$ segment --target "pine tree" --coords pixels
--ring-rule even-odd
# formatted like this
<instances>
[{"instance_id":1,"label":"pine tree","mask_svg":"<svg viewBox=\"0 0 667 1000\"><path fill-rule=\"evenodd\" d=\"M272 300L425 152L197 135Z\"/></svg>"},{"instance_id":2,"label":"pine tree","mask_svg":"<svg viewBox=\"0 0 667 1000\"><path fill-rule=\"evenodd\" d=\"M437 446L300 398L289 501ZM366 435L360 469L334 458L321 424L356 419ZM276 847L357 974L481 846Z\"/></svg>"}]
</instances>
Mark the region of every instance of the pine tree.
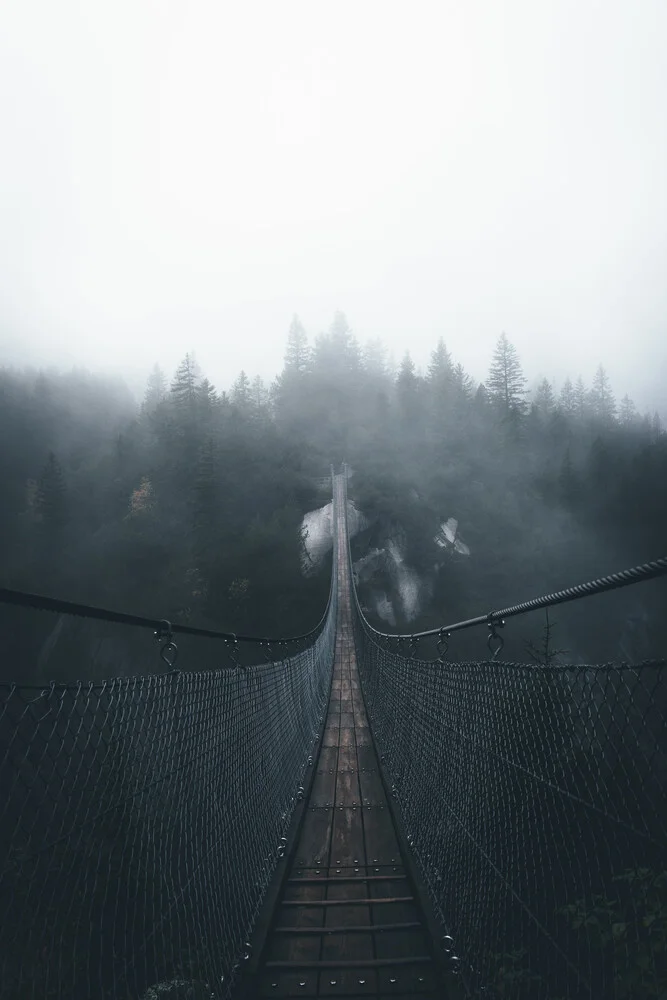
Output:
<instances>
[{"instance_id":1,"label":"pine tree","mask_svg":"<svg viewBox=\"0 0 667 1000\"><path fill-rule=\"evenodd\" d=\"M409 352L406 352L401 362L396 380L396 391L399 407L403 417L411 424L416 418L419 408L419 379L416 373L415 366Z\"/></svg>"},{"instance_id":2,"label":"pine tree","mask_svg":"<svg viewBox=\"0 0 667 1000\"><path fill-rule=\"evenodd\" d=\"M165 400L167 393L167 385L165 376L159 365L155 364L148 378L146 388L143 407L146 412L154 412L160 404Z\"/></svg>"},{"instance_id":3,"label":"pine tree","mask_svg":"<svg viewBox=\"0 0 667 1000\"><path fill-rule=\"evenodd\" d=\"M365 373L376 378L383 378L389 376L389 365L387 355L387 350L381 339L375 338L366 342L362 351L362 362Z\"/></svg>"},{"instance_id":4,"label":"pine tree","mask_svg":"<svg viewBox=\"0 0 667 1000\"><path fill-rule=\"evenodd\" d=\"M616 404L608 376L603 366L599 365L593 380L592 387L589 396L591 407L594 414L598 419L607 423L612 421L614 417L616 409Z\"/></svg>"},{"instance_id":5,"label":"pine tree","mask_svg":"<svg viewBox=\"0 0 667 1000\"><path fill-rule=\"evenodd\" d=\"M358 343L351 330L344 314L339 311L335 314L333 322L328 333L318 336L316 341L313 360L315 370L329 379L333 375L344 376L355 375L360 371L361 363L361 353Z\"/></svg>"},{"instance_id":6,"label":"pine tree","mask_svg":"<svg viewBox=\"0 0 667 1000\"><path fill-rule=\"evenodd\" d=\"M500 408L506 414L523 412L525 405L525 391L524 386L526 382L516 348L509 341L505 333L502 333L497 343L486 383L486 387L490 397Z\"/></svg>"},{"instance_id":7,"label":"pine tree","mask_svg":"<svg viewBox=\"0 0 667 1000\"><path fill-rule=\"evenodd\" d=\"M453 373L453 368L451 356L447 349L443 338L441 337L438 341L436 348L431 352L431 359L427 371L427 377L429 382L434 386L441 388L447 387L451 384Z\"/></svg>"},{"instance_id":8,"label":"pine tree","mask_svg":"<svg viewBox=\"0 0 667 1000\"><path fill-rule=\"evenodd\" d=\"M451 357L442 338L440 338L435 349L431 354L431 359L427 371L427 383L430 406L436 434L440 434L449 414L453 398L453 367Z\"/></svg>"},{"instance_id":9,"label":"pine tree","mask_svg":"<svg viewBox=\"0 0 667 1000\"><path fill-rule=\"evenodd\" d=\"M233 384L231 392L231 398L232 404L242 411L248 411L251 407L252 401L251 382L243 369Z\"/></svg>"},{"instance_id":10,"label":"pine tree","mask_svg":"<svg viewBox=\"0 0 667 1000\"><path fill-rule=\"evenodd\" d=\"M489 393L484 383L480 383L477 387L473 395L473 403L474 407L478 412L483 410L488 406L490 398Z\"/></svg>"},{"instance_id":11,"label":"pine tree","mask_svg":"<svg viewBox=\"0 0 667 1000\"><path fill-rule=\"evenodd\" d=\"M539 384L535 393L534 400L534 405L537 410L544 415L548 415L554 410L555 404L555 397L552 385L545 376Z\"/></svg>"},{"instance_id":12,"label":"pine tree","mask_svg":"<svg viewBox=\"0 0 667 1000\"><path fill-rule=\"evenodd\" d=\"M361 354L358 343L343 312L336 311L330 330L330 336L335 349L348 369L355 370L359 367Z\"/></svg>"},{"instance_id":13,"label":"pine tree","mask_svg":"<svg viewBox=\"0 0 667 1000\"><path fill-rule=\"evenodd\" d=\"M629 427L636 423L638 419L638 415L636 407L632 399L626 394L621 401L619 409L619 422L625 427Z\"/></svg>"},{"instance_id":14,"label":"pine tree","mask_svg":"<svg viewBox=\"0 0 667 1000\"><path fill-rule=\"evenodd\" d=\"M574 412L579 419L583 419L587 414L588 410L588 396L585 385L581 376L578 376L573 390Z\"/></svg>"},{"instance_id":15,"label":"pine tree","mask_svg":"<svg viewBox=\"0 0 667 1000\"><path fill-rule=\"evenodd\" d=\"M197 419L197 426L198 430L206 433L212 429L221 410L219 398L213 385L207 378L203 378L197 386L195 390L195 400Z\"/></svg>"},{"instance_id":16,"label":"pine tree","mask_svg":"<svg viewBox=\"0 0 667 1000\"><path fill-rule=\"evenodd\" d=\"M269 396L267 389L261 377L258 375L253 378L250 388L253 406L259 412L267 405Z\"/></svg>"},{"instance_id":17,"label":"pine tree","mask_svg":"<svg viewBox=\"0 0 667 1000\"><path fill-rule=\"evenodd\" d=\"M218 397L215 388L207 378L203 378L200 384L196 388L195 393L199 407L202 412L207 413L214 409L218 402Z\"/></svg>"},{"instance_id":18,"label":"pine tree","mask_svg":"<svg viewBox=\"0 0 667 1000\"><path fill-rule=\"evenodd\" d=\"M452 379L452 384L455 397L458 403L463 403L469 401L472 395L474 387L473 380L465 370L460 362L453 368Z\"/></svg>"},{"instance_id":19,"label":"pine tree","mask_svg":"<svg viewBox=\"0 0 667 1000\"><path fill-rule=\"evenodd\" d=\"M284 362L284 372L296 375L305 375L310 369L312 357L312 352L309 346L307 334L298 317L295 315L290 326Z\"/></svg>"},{"instance_id":20,"label":"pine tree","mask_svg":"<svg viewBox=\"0 0 667 1000\"><path fill-rule=\"evenodd\" d=\"M654 411L651 421L651 431L653 440L656 441L660 439L663 433L663 427L661 418L658 412Z\"/></svg>"},{"instance_id":21,"label":"pine tree","mask_svg":"<svg viewBox=\"0 0 667 1000\"><path fill-rule=\"evenodd\" d=\"M199 381L199 371L194 356L188 353L178 367L171 385L171 397L176 406L183 410L194 411L197 398L197 388Z\"/></svg>"},{"instance_id":22,"label":"pine tree","mask_svg":"<svg viewBox=\"0 0 667 1000\"><path fill-rule=\"evenodd\" d=\"M574 415L576 408L575 391L571 380L568 375L563 384L559 397L559 404L560 408L565 415L570 416Z\"/></svg>"}]
</instances>

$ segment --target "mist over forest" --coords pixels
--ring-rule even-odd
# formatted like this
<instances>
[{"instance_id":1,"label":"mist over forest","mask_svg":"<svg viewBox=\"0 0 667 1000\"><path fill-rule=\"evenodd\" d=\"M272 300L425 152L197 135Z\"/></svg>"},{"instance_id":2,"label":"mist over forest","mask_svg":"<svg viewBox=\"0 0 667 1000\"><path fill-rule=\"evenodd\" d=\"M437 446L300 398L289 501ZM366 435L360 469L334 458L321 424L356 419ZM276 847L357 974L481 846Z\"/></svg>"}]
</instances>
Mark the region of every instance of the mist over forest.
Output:
<instances>
[{"instance_id":1,"label":"mist over forest","mask_svg":"<svg viewBox=\"0 0 667 1000\"><path fill-rule=\"evenodd\" d=\"M628 396L617 399L602 362L586 383L576 372L556 389L548 378L531 385L510 339L500 335L484 382L475 382L439 339L425 371L417 371L408 351L393 367L380 340L360 344L343 313L336 314L328 332L311 339L296 316L288 331L283 370L271 385L241 370L228 391L217 391L189 353L172 373L155 364L140 405L121 381L78 371L0 370L0 541L2 586L148 616L247 634L287 636L310 629L323 611L329 586L330 558L307 572L305 516L328 504L330 463L350 465L349 494L361 517L352 552L362 600L371 621L382 630L409 632L451 623L648 560L667 551L667 436L657 413L640 413ZM649 658L666 638L663 584L653 583L553 612L555 645L574 661ZM545 615L535 614L506 628L507 656L526 660L540 647ZM484 656L484 636L462 634L455 639L455 658Z\"/></svg>"}]
</instances>

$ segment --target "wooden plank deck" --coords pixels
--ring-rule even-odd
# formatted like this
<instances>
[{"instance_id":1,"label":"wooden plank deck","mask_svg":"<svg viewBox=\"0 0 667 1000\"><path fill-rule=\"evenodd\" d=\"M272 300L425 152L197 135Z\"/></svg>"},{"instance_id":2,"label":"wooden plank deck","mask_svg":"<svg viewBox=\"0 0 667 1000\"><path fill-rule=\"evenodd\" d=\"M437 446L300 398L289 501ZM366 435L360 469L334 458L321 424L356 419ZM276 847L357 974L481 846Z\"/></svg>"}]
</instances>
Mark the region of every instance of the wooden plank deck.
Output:
<instances>
[{"instance_id":1,"label":"wooden plank deck","mask_svg":"<svg viewBox=\"0 0 667 1000\"><path fill-rule=\"evenodd\" d=\"M352 627L346 529L339 487L337 491L339 543L337 636L330 702L315 774L300 833L296 853L275 912L258 973L249 995L260 997L319 997L434 998L443 996L426 929L399 847L372 743L359 680Z\"/></svg>"}]
</instances>

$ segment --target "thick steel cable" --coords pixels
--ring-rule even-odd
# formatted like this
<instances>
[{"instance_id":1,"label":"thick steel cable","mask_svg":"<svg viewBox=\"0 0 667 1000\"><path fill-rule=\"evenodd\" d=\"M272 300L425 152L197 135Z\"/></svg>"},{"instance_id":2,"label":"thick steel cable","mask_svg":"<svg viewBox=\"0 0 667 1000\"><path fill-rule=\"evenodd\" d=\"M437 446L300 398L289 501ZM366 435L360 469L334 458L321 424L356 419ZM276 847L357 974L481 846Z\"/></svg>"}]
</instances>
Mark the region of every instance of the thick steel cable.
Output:
<instances>
[{"instance_id":1,"label":"thick steel cable","mask_svg":"<svg viewBox=\"0 0 667 1000\"><path fill-rule=\"evenodd\" d=\"M528 600L501 610L493 611L462 621L415 633L398 634L381 632L368 623L360 610L370 630L378 636L386 639L407 640L417 640L458 631L485 624L489 625L500 620L595 595L607 592L648 580L667 575L667 556L652 561L555 592Z\"/></svg>"},{"instance_id":2,"label":"thick steel cable","mask_svg":"<svg viewBox=\"0 0 667 1000\"><path fill-rule=\"evenodd\" d=\"M156 619L63 600L0 587L0 602L22 607L100 620L138 627L148 628L159 631L165 620ZM322 627L327 615L329 603L315 628L300 635L280 638L252 636L206 629L169 622L172 633L178 634L246 643L268 643L274 645L282 643L294 643L312 638Z\"/></svg>"}]
</instances>

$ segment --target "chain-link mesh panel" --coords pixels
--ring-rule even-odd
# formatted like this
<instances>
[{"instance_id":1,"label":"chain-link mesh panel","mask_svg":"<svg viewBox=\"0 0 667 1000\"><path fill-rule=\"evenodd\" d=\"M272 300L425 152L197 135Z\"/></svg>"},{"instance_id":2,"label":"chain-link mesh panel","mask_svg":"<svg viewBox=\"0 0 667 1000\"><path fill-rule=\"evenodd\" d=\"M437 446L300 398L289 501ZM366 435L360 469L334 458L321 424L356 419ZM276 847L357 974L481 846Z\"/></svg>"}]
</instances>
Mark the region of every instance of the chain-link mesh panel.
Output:
<instances>
[{"instance_id":1,"label":"chain-link mesh panel","mask_svg":"<svg viewBox=\"0 0 667 1000\"><path fill-rule=\"evenodd\" d=\"M90 685L53 685L45 689L11 686L0 687L0 849L3 860L0 876L0 993L8 1000L35 998L134 1000L162 997L196 1000L231 997L252 929L279 857L284 853L286 832L306 775L326 707L334 652L336 603L333 599L321 634L311 646L285 659L249 668L233 667L207 672L124 678Z\"/></svg>"},{"instance_id":2,"label":"chain-link mesh panel","mask_svg":"<svg viewBox=\"0 0 667 1000\"><path fill-rule=\"evenodd\" d=\"M564 667L503 663L427 663L381 648L359 619L357 629L363 693L386 776L403 818L409 842L442 925L445 947L471 996L540 1000L667 997L667 733L667 662Z\"/></svg>"}]
</instances>

